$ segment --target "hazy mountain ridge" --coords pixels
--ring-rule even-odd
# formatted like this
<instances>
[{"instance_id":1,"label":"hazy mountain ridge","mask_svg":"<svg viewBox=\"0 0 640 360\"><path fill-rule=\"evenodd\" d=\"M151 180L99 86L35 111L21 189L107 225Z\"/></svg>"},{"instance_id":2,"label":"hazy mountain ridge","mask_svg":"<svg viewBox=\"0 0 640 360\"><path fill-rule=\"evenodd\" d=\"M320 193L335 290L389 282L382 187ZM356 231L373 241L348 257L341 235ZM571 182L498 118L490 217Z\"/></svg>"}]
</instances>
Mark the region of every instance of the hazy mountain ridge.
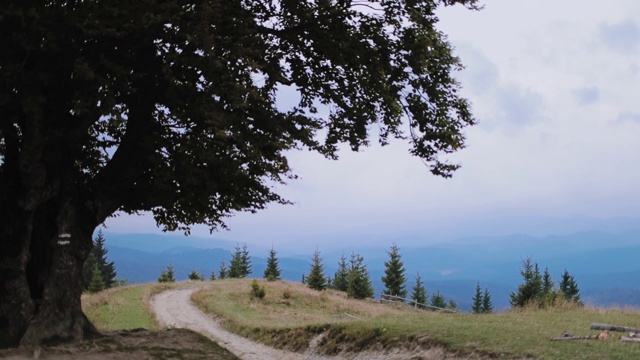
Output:
<instances>
[{"instance_id":1,"label":"hazy mountain ridge","mask_svg":"<svg viewBox=\"0 0 640 360\"><path fill-rule=\"evenodd\" d=\"M556 280L565 268L575 275L586 303L602 306L640 306L640 283L633 280L640 278L640 244L634 239L640 239L640 231L621 234L612 234L601 232L586 232L561 236L534 237L525 235L516 235L501 237L464 239L417 248L405 247L400 249L405 264L409 293L413 284L416 271L420 273L430 294L438 290L448 299L453 298L462 309L468 309L477 283L490 290L495 309L508 308L508 292L515 291L521 280L519 272L522 260L529 256L540 265L541 271L547 268ZM193 267L208 278L213 269L217 275L221 260L228 264L235 243L230 242L183 238L174 239L160 235L133 235L128 239L126 234L113 235L106 234L110 260L115 262L119 278L127 279L132 283L155 281L164 267L171 263L174 267L177 279L185 279ZM363 251L352 249L365 257L365 262L370 272L377 297L382 289L381 278L383 274L388 248L363 246ZM278 256L284 280L300 281L303 274L309 271L311 252L306 258L302 255L292 256ZM249 250L252 257L253 277L261 277L265 267L269 247L255 248L250 245ZM336 269L339 258L344 253L348 258L351 252L334 250L323 254L326 275L332 276ZM220 245L220 248L197 248L203 246ZM145 247L152 247L155 251L138 250ZM128 248L127 243L137 248Z\"/></svg>"}]
</instances>

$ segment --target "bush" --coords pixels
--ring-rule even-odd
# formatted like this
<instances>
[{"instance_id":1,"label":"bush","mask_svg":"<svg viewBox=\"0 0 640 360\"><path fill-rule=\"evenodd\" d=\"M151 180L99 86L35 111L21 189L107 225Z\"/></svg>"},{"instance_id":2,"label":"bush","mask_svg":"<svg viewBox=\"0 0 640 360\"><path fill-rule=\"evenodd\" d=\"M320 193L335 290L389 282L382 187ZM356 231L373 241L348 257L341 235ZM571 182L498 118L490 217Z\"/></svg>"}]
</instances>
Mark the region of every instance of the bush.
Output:
<instances>
[{"instance_id":1,"label":"bush","mask_svg":"<svg viewBox=\"0 0 640 360\"><path fill-rule=\"evenodd\" d=\"M257 281L258 280L254 280L251 284L251 294L252 298L256 298L263 299L266 294L264 286L260 286Z\"/></svg>"},{"instance_id":2,"label":"bush","mask_svg":"<svg viewBox=\"0 0 640 360\"><path fill-rule=\"evenodd\" d=\"M292 293L290 288L285 288L287 289L283 290L282 295L283 299L287 299L287 300L292 298Z\"/></svg>"}]
</instances>

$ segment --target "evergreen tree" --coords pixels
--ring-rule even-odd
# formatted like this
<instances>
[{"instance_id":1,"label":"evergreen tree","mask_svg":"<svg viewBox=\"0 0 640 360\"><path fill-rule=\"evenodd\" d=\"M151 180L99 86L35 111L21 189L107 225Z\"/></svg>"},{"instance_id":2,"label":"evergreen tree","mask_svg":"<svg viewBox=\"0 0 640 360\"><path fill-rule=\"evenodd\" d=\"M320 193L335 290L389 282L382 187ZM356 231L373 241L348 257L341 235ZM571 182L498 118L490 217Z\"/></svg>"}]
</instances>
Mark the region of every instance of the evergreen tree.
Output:
<instances>
[{"instance_id":1,"label":"evergreen tree","mask_svg":"<svg viewBox=\"0 0 640 360\"><path fill-rule=\"evenodd\" d=\"M312 289L320 291L326 289L326 278L324 272L324 265L321 257L320 252L317 247L312 258L312 262L310 265L310 271L308 275L305 279L307 286Z\"/></svg>"},{"instance_id":2,"label":"evergreen tree","mask_svg":"<svg viewBox=\"0 0 640 360\"><path fill-rule=\"evenodd\" d=\"M276 255L276 251L272 248L269 253L269 258L267 259L267 263L266 268L264 272L264 276L263 277L269 281L279 280L281 275L281 271L279 267L279 263Z\"/></svg>"},{"instance_id":3,"label":"evergreen tree","mask_svg":"<svg viewBox=\"0 0 640 360\"><path fill-rule=\"evenodd\" d=\"M552 278L547 268L546 267L542 277L542 291L540 297L541 306L549 306L554 304L556 300L558 292L554 289L555 287L555 283Z\"/></svg>"},{"instance_id":4,"label":"evergreen tree","mask_svg":"<svg viewBox=\"0 0 640 360\"><path fill-rule=\"evenodd\" d=\"M518 291L510 294L510 302L512 307L521 307L535 301L539 301L541 299L542 289L542 278L539 272L538 264L532 262L530 258L527 257L523 262L523 267L520 273L522 275L524 282L518 287Z\"/></svg>"},{"instance_id":5,"label":"evergreen tree","mask_svg":"<svg viewBox=\"0 0 640 360\"><path fill-rule=\"evenodd\" d=\"M195 269L196 268L192 268L191 272L188 275L188 279L191 280L204 280L204 276L198 273Z\"/></svg>"},{"instance_id":6,"label":"evergreen tree","mask_svg":"<svg viewBox=\"0 0 640 360\"><path fill-rule=\"evenodd\" d=\"M485 289L482 301L482 307L481 312L487 314L492 313L493 311L493 306L490 295L489 291L485 287Z\"/></svg>"},{"instance_id":7,"label":"evergreen tree","mask_svg":"<svg viewBox=\"0 0 640 360\"><path fill-rule=\"evenodd\" d=\"M569 302L574 302L577 304L582 305L579 293L579 289L576 281L573 275L572 275L565 269L562 275L561 280L559 285L559 289L565 300Z\"/></svg>"},{"instance_id":8,"label":"evergreen tree","mask_svg":"<svg viewBox=\"0 0 640 360\"><path fill-rule=\"evenodd\" d=\"M170 263L165 270L163 270L159 278L158 277L158 282L175 282L175 274L174 269L171 263Z\"/></svg>"},{"instance_id":9,"label":"evergreen tree","mask_svg":"<svg viewBox=\"0 0 640 360\"><path fill-rule=\"evenodd\" d=\"M105 285L102 274L97 263L94 263L92 273L91 280L88 286L88 291L92 293L98 292L105 289Z\"/></svg>"},{"instance_id":10,"label":"evergreen tree","mask_svg":"<svg viewBox=\"0 0 640 360\"><path fill-rule=\"evenodd\" d=\"M393 244L390 251L388 252L389 260L385 262L385 275L381 278L382 282L385 287L383 291L387 294L405 298L407 293L406 284L405 269L397 245Z\"/></svg>"},{"instance_id":11,"label":"evergreen tree","mask_svg":"<svg viewBox=\"0 0 640 360\"><path fill-rule=\"evenodd\" d=\"M458 308L457 305L456 301L454 299L450 299L447 305L447 308L452 310L457 311Z\"/></svg>"},{"instance_id":12,"label":"evergreen tree","mask_svg":"<svg viewBox=\"0 0 640 360\"><path fill-rule=\"evenodd\" d=\"M212 281L216 280L216 275L214 270L212 270L210 274L209 280Z\"/></svg>"},{"instance_id":13,"label":"evergreen tree","mask_svg":"<svg viewBox=\"0 0 640 360\"><path fill-rule=\"evenodd\" d=\"M433 307L441 308L443 309L447 308L447 304L444 296L438 291L437 291L432 295L430 305Z\"/></svg>"},{"instance_id":14,"label":"evergreen tree","mask_svg":"<svg viewBox=\"0 0 640 360\"><path fill-rule=\"evenodd\" d=\"M338 268L334 275L333 284L333 289L346 292L348 290L349 278L349 269L346 258L343 253L340 260Z\"/></svg>"},{"instance_id":15,"label":"evergreen tree","mask_svg":"<svg viewBox=\"0 0 640 360\"><path fill-rule=\"evenodd\" d=\"M334 289L333 281L331 277L326 277L325 281L326 283L326 288L329 289Z\"/></svg>"},{"instance_id":16,"label":"evergreen tree","mask_svg":"<svg viewBox=\"0 0 640 360\"><path fill-rule=\"evenodd\" d=\"M472 299L472 306L471 311L475 314L483 313L483 302L484 298L478 281L476 288L475 293Z\"/></svg>"},{"instance_id":17,"label":"evergreen tree","mask_svg":"<svg viewBox=\"0 0 640 360\"><path fill-rule=\"evenodd\" d=\"M416 305L421 308L425 308L428 299L427 296L427 292L419 273L416 273L415 283L412 289L411 301L412 300L419 305Z\"/></svg>"},{"instance_id":18,"label":"evergreen tree","mask_svg":"<svg viewBox=\"0 0 640 360\"><path fill-rule=\"evenodd\" d=\"M306 279L305 274L302 274L301 281L302 284L306 284Z\"/></svg>"},{"instance_id":19,"label":"evergreen tree","mask_svg":"<svg viewBox=\"0 0 640 360\"><path fill-rule=\"evenodd\" d=\"M105 238L101 228L99 229L95 239L93 241L93 248L83 266L84 289L88 289L89 284L92 280L94 264L97 264L99 270L103 280L104 288L111 288L114 284L116 274L114 262L107 261L107 255L108 251L104 245L105 243Z\"/></svg>"},{"instance_id":20,"label":"evergreen tree","mask_svg":"<svg viewBox=\"0 0 640 360\"><path fill-rule=\"evenodd\" d=\"M358 254L353 253L350 260L349 281L347 292L349 297L357 299L372 298L374 295L369 273L366 267L363 263L363 257Z\"/></svg>"},{"instance_id":21,"label":"evergreen tree","mask_svg":"<svg viewBox=\"0 0 640 360\"><path fill-rule=\"evenodd\" d=\"M542 279L542 292L543 296L546 296L552 293L555 284L548 270L548 268L545 268Z\"/></svg>"},{"instance_id":22,"label":"evergreen tree","mask_svg":"<svg viewBox=\"0 0 640 360\"><path fill-rule=\"evenodd\" d=\"M222 260L220 264L220 266L218 274L219 279L224 279L229 277L228 274L228 270L226 266L226 264L224 260Z\"/></svg>"},{"instance_id":23,"label":"evergreen tree","mask_svg":"<svg viewBox=\"0 0 640 360\"><path fill-rule=\"evenodd\" d=\"M229 270L227 274L229 278L246 278L252 271L250 258L247 246L245 243L242 248L238 245L237 245L230 261Z\"/></svg>"}]
</instances>

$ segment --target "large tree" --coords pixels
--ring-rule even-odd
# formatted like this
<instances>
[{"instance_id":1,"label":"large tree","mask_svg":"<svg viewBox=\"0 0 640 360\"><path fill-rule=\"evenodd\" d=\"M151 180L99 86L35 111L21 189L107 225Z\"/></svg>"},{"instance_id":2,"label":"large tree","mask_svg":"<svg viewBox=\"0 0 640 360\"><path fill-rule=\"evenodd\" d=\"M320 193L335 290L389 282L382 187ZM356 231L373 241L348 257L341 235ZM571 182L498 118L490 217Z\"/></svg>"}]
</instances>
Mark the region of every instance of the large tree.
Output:
<instances>
[{"instance_id":1,"label":"large tree","mask_svg":"<svg viewBox=\"0 0 640 360\"><path fill-rule=\"evenodd\" d=\"M463 127L475 123L466 100L462 98L452 73L462 66L443 33L437 31L436 7L459 4L476 9L476 0L429 0L368 2L348 0L299 1L227 0L134 1L60 0L34 1L6 0L0 8L0 204L0 346L79 340L95 331L80 309L82 265L91 249L93 230L116 212L150 211L161 229L189 231L189 225L203 223L215 231L233 212L262 210L270 202L285 203L272 186L293 177L285 155L292 149L309 149L334 159L341 142L356 150L368 144L374 130L380 130L377 139L384 145L392 138L408 139L412 154L421 158L434 175L449 177L458 166L441 157L464 147ZM297 94L280 103L283 91Z\"/></svg>"},{"instance_id":2,"label":"large tree","mask_svg":"<svg viewBox=\"0 0 640 360\"><path fill-rule=\"evenodd\" d=\"M309 288L320 291L325 289L327 286L327 280L324 273L324 265L322 257L320 252L317 247L312 257L312 261L310 265L310 270L308 275L306 276L305 281L306 284Z\"/></svg>"},{"instance_id":3,"label":"large tree","mask_svg":"<svg viewBox=\"0 0 640 360\"><path fill-rule=\"evenodd\" d=\"M520 272L524 282L518 286L517 292L510 292L510 303L512 307L523 307L529 304L540 301L543 289L543 281L540 273L538 264L533 262L528 256L522 263L522 268ZM538 305L542 305L539 302Z\"/></svg>"},{"instance_id":4,"label":"large tree","mask_svg":"<svg viewBox=\"0 0 640 360\"><path fill-rule=\"evenodd\" d=\"M349 267L347 263L347 259L343 253L338 264L338 268L335 273L332 285L334 290L342 291L346 292L348 290L349 278Z\"/></svg>"},{"instance_id":5,"label":"large tree","mask_svg":"<svg viewBox=\"0 0 640 360\"><path fill-rule=\"evenodd\" d=\"M102 283L104 284L104 288L110 288L114 285L116 274L114 262L109 262L107 259L108 250L105 246L105 239L101 229L99 229L93 241L93 248L83 266L83 274L85 285L84 289L87 290L91 282L96 282L92 279L93 277L94 267L97 265L102 278Z\"/></svg>"},{"instance_id":6,"label":"large tree","mask_svg":"<svg viewBox=\"0 0 640 360\"><path fill-rule=\"evenodd\" d=\"M383 291L388 294L403 298L407 295L405 271L403 260L402 262L398 246L394 243L388 253L390 259L384 263L385 267L384 274L381 279L384 286L385 287Z\"/></svg>"},{"instance_id":7,"label":"large tree","mask_svg":"<svg viewBox=\"0 0 640 360\"><path fill-rule=\"evenodd\" d=\"M279 266L279 262L277 256L276 258L277 253L273 247L272 248L269 253L269 258L268 256L266 267L262 276L269 281L281 280L281 270Z\"/></svg>"},{"instance_id":8,"label":"large tree","mask_svg":"<svg viewBox=\"0 0 640 360\"><path fill-rule=\"evenodd\" d=\"M244 244L241 249L239 243L235 248L230 261L229 269L227 275L230 278L245 278L252 273L251 259L250 258L248 249L246 244Z\"/></svg>"},{"instance_id":9,"label":"large tree","mask_svg":"<svg viewBox=\"0 0 640 360\"><path fill-rule=\"evenodd\" d=\"M418 271L415 278L415 283L412 289L411 299L413 302L414 306L421 308L426 308L428 298L426 289L423 281Z\"/></svg>"},{"instance_id":10,"label":"large tree","mask_svg":"<svg viewBox=\"0 0 640 360\"><path fill-rule=\"evenodd\" d=\"M364 262L364 258L355 252L351 254L348 282L347 295L352 298L358 299L373 298L374 296L374 290L371 281L369 272Z\"/></svg>"}]
</instances>

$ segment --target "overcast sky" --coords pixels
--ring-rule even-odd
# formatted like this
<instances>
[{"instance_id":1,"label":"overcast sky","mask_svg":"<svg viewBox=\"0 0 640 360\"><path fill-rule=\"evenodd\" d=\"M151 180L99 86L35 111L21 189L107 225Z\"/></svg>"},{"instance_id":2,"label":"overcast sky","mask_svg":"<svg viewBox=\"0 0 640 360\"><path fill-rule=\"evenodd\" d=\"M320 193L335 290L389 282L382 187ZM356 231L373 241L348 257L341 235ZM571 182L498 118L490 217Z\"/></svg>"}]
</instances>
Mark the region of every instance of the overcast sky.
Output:
<instances>
[{"instance_id":1,"label":"overcast sky","mask_svg":"<svg viewBox=\"0 0 640 360\"><path fill-rule=\"evenodd\" d=\"M302 178L281 189L283 195L297 204L291 206L273 206L258 214L241 214L229 220L231 231L224 231L213 236L239 242L284 244L307 243L311 247L324 244L403 241L403 237L428 243L450 237L502 232L488 228L504 226L504 232L517 231L507 225L524 219L585 217L604 218L623 216L640 217L640 20L640 0L587 1L581 0L490 0L481 12L473 12L459 7L442 10L440 28L447 35L467 68L457 75L480 123L466 131L468 148L448 158L463 165L451 180L432 177L421 161L407 154L408 146L400 141L384 148L373 146L360 153L342 152L339 162L331 162L311 153L294 153L290 158L293 169ZM106 222L110 232L159 232L151 218L122 216ZM209 236L206 228L195 228L194 235Z\"/></svg>"}]
</instances>

